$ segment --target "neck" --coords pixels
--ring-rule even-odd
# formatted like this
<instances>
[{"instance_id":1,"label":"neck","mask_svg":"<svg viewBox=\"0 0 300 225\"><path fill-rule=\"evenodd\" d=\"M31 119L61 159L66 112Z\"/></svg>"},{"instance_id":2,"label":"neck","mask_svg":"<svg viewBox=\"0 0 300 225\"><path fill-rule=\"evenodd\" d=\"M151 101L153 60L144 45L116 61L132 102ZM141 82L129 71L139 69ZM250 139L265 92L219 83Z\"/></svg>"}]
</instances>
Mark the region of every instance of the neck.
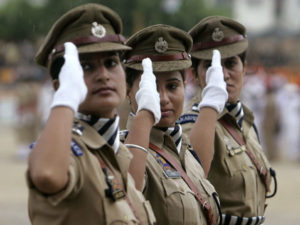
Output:
<instances>
[{"instance_id":1,"label":"neck","mask_svg":"<svg viewBox=\"0 0 300 225\"><path fill-rule=\"evenodd\" d=\"M116 114L116 110L114 108L114 110L99 112L93 112L83 111L79 111L79 113L89 116L103 118L114 118Z\"/></svg>"}]
</instances>

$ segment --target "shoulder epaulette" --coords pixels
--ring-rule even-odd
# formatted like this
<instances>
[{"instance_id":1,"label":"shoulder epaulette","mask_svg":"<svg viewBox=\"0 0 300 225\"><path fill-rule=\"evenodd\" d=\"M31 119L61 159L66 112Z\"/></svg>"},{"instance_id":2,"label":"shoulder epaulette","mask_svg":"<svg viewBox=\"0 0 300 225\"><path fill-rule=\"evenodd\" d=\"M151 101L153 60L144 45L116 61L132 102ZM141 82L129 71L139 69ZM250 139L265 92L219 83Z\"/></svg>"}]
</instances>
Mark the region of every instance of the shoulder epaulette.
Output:
<instances>
[{"instance_id":1,"label":"shoulder epaulette","mask_svg":"<svg viewBox=\"0 0 300 225\"><path fill-rule=\"evenodd\" d=\"M195 123L197 119L198 115L196 114L183 114L182 117L181 115L177 121L177 123L181 124L190 123Z\"/></svg>"},{"instance_id":2,"label":"shoulder epaulette","mask_svg":"<svg viewBox=\"0 0 300 225\"><path fill-rule=\"evenodd\" d=\"M80 146L73 140L71 142L71 146L72 152L73 152L75 156L82 156L83 154L83 152Z\"/></svg>"}]
</instances>

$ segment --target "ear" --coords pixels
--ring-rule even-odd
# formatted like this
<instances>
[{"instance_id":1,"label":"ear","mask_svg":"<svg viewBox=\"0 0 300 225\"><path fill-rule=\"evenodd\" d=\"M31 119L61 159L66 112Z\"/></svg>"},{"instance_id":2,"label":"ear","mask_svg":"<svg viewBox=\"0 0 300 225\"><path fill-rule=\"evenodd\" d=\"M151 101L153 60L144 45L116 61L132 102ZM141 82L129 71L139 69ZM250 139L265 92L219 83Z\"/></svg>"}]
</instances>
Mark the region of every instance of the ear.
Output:
<instances>
[{"instance_id":1,"label":"ear","mask_svg":"<svg viewBox=\"0 0 300 225\"><path fill-rule=\"evenodd\" d=\"M53 87L55 91L57 91L59 87L59 83L58 79L54 79L52 82Z\"/></svg>"},{"instance_id":2,"label":"ear","mask_svg":"<svg viewBox=\"0 0 300 225\"><path fill-rule=\"evenodd\" d=\"M200 80L194 67L191 67L190 70L191 75L192 79L192 82L199 86L201 85Z\"/></svg>"},{"instance_id":3,"label":"ear","mask_svg":"<svg viewBox=\"0 0 300 225\"><path fill-rule=\"evenodd\" d=\"M243 76L246 74L248 65L247 61L244 62L243 72Z\"/></svg>"}]
</instances>

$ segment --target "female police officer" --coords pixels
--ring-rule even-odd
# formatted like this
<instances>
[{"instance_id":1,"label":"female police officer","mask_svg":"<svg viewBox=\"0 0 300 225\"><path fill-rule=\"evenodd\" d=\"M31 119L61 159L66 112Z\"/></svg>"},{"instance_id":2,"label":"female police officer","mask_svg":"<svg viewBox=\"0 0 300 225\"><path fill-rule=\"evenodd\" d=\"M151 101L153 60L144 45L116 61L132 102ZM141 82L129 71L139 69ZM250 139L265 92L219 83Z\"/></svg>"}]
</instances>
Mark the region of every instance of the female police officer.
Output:
<instances>
[{"instance_id":1,"label":"female police officer","mask_svg":"<svg viewBox=\"0 0 300 225\"><path fill-rule=\"evenodd\" d=\"M209 164L212 157L214 131L217 114L213 107L223 108L227 99L227 95L218 53L216 51L214 62L208 75L220 91L215 93L215 102L209 106L206 102L210 102L209 94L203 100L199 120L203 124L203 129L197 131L204 145L192 146L199 155L202 165L196 160L199 160L194 151L189 147L187 138L182 136L181 127L176 121L182 113L184 100L184 69L190 67L191 63L189 54L192 44L191 38L186 32L171 26L158 24L145 28L131 36L126 43L133 49L125 55L125 61L128 90L127 94L131 103L131 117L128 124L129 132L124 130L123 135L127 135L125 142L126 146L130 147L134 157L130 167L130 171L136 182L136 186L143 191L144 195L150 201L157 219L157 223L165 225L170 224L217 224L219 217L217 202L214 189L210 183L205 179L205 174L203 170ZM207 91L212 95L213 89Z\"/></svg>"},{"instance_id":2,"label":"female police officer","mask_svg":"<svg viewBox=\"0 0 300 225\"><path fill-rule=\"evenodd\" d=\"M131 156L130 152L119 142L118 133L118 124L119 118L116 114L116 108L125 97L125 74L119 58L119 52L130 48L123 44L124 39L121 34L122 28L121 20L115 12L104 6L96 4L87 4L75 8L65 14L53 25L37 55L37 62L41 65L49 68L56 90L51 107L51 113L44 129L32 150L29 160L28 180L30 189L29 200L29 212L32 224L150 224L154 223L154 217L149 204L140 192L135 189L134 182L127 172Z\"/></svg>"},{"instance_id":3,"label":"female police officer","mask_svg":"<svg viewBox=\"0 0 300 225\"><path fill-rule=\"evenodd\" d=\"M269 190L270 182L270 172L274 175L260 145L253 122L254 118L250 110L240 102L239 97L243 82L243 77L246 71L245 58L248 43L244 26L237 22L228 18L217 16L213 16L204 19L191 29L190 33L194 41L192 53L193 66L195 77L198 81L201 88L205 90L207 83L205 79L205 74L210 64L211 52L212 49L217 49L221 52L223 71L228 93L228 101L224 110L219 117L216 129L215 140L215 152L208 178L216 189L220 197L221 206L224 224L262 224L264 220L264 215L266 195ZM180 119L184 132L189 133L194 122L198 116L199 110L198 103L201 98L200 90L194 97L189 104L190 107ZM194 138L194 145L201 144L200 140Z\"/></svg>"}]
</instances>

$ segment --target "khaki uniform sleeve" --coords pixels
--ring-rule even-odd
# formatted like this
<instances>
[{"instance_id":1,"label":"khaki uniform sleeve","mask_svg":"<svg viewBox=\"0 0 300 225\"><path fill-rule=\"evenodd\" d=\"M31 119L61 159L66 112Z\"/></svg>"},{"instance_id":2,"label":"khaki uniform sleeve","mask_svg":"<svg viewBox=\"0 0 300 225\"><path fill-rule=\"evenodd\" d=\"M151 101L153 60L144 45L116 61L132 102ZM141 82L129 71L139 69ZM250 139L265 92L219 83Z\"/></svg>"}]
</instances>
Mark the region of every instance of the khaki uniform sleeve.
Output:
<instances>
[{"instance_id":1,"label":"khaki uniform sleeve","mask_svg":"<svg viewBox=\"0 0 300 225\"><path fill-rule=\"evenodd\" d=\"M75 196L79 192L83 185L83 180L84 178L82 172L80 168L78 159L77 159L72 156L73 155L72 153L70 160L70 164L68 172L69 178L68 182L63 190L55 194L47 195L46 195L38 191L34 186L33 181L32 183L28 170L26 176L27 183L30 189L34 189L36 194L43 196L49 203L53 205L57 205L62 201L67 198L71 198Z\"/></svg>"},{"instance_id":2,"label":"khaki uniform sleeve","mask_svg":"<svg viewBox=\"0 0 300 225\"><path fill-rule=\"evenodd\" d=\"M77 195L83 185L83 181L84 177L82 173L82 170L79 165L77 158L74 158L72 153L69 169L68 172L69 178L68 182L65 188L61 191L55 194L48 197L49 202L54 205L58 204L62 201L67 198L71 198Z\"/></svg>"}]
</instances>

